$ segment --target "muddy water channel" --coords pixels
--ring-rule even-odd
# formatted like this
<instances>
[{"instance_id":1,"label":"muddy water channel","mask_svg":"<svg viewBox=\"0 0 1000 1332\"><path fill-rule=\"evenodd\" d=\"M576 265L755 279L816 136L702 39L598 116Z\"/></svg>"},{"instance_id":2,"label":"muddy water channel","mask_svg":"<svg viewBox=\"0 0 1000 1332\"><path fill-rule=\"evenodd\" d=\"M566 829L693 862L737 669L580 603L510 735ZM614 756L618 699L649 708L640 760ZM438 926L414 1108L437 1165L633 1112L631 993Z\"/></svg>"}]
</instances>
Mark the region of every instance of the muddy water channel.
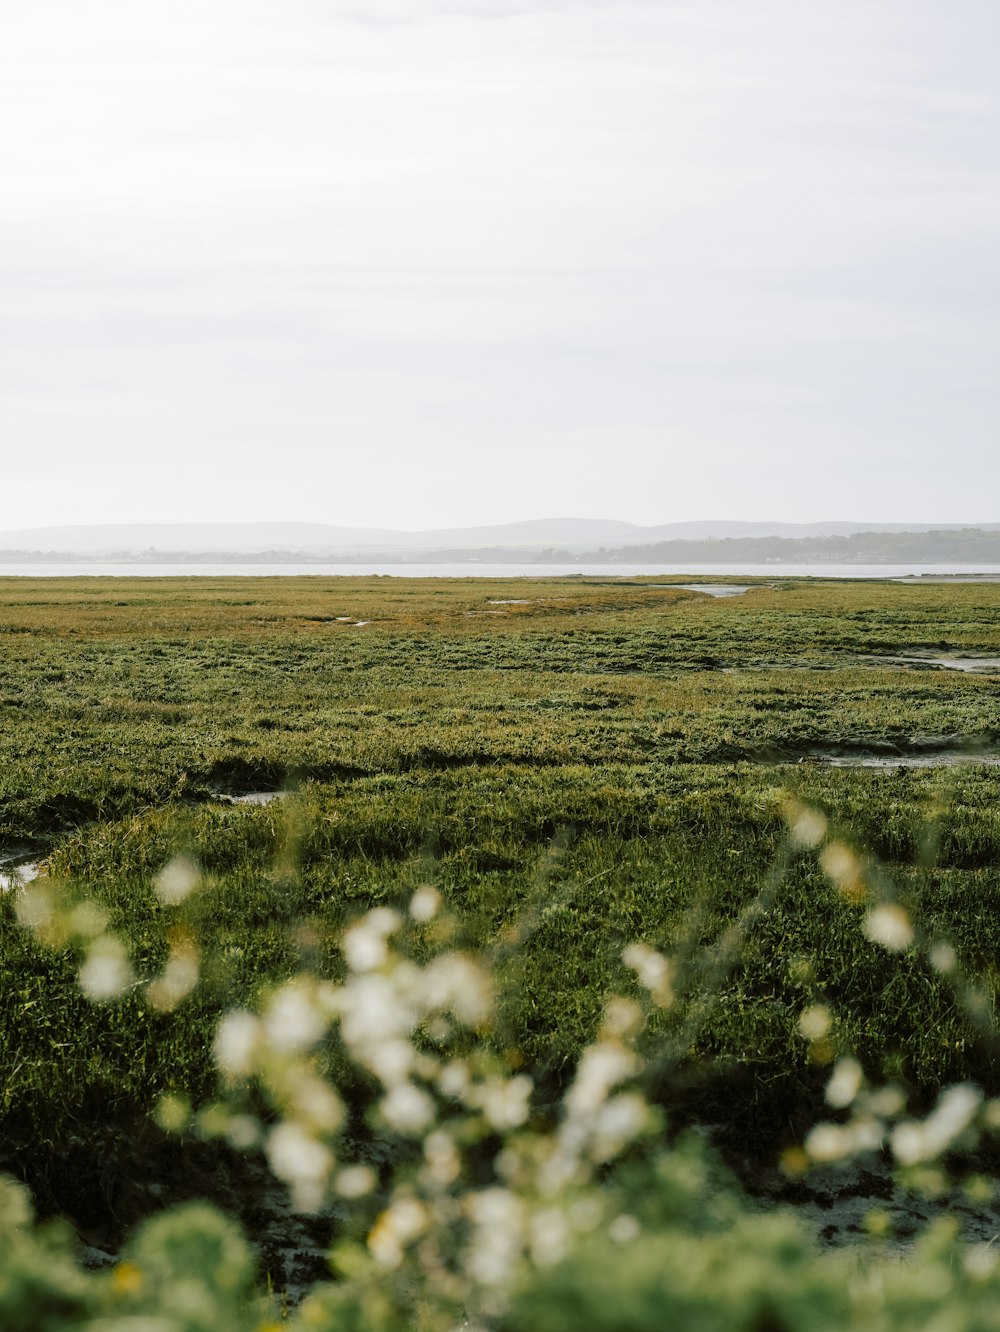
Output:
<instances>
[{"instance_id":1,"label":"muddy water channel","mask_svg":"<svg viewBox=\"0 0 1000 1332\"><path fill-rule=\"evenodd\" d=\"M707 584L675 584L653 585L676 589L704 593L710 596L724 598L742 595L749 590L749 585Z\"/></svg>"},{"instance_id":2,"label":"muddy water channel","mask_svg":"<svg viewBox=\"0 0 1000 1332\"><path fill-rule=\"evenodd\" d=\"M834 767L884 769L882 770L951 768L965 765L980 766L1000 766L1000 755L985 753L964 751L960 749L927 752L892 754L859 752L847 753L831 750L825 751L818 748L801 756L796 762L805 764L812 763Z\"/></svg>"},{"instance_id":3,"label":"muddy water channel","mask_svg":"<svg viewBox=\"0 0 1000 1332\"><path fill-rule=\"evenodd\" d=\"M805 671L826 672L843 669L896 669L918 671L954 671L966 674L991 676L1000 674L1000 658L990 657L946 656L908 654L891 656L871 655L845 655L839 658L819 660L802 659L783 661L753 661L742 665L720 667L723 674L736 674L758 672Z\"/></svg>"},{"instance_id":4,"label":"muddy water channel","mask_svg":"<svg viewBox=\"0 0 1000 1332\"><path fill-rule=\"evenodd\" d=\"M36 878L40 871L39 862L32 857L36 854L28 847L15 847L0 852L0 891L8 891Z\"/></svg>"},{"instance_id":5,"label":"muddy water channel","mask_svg":"<svg viewBox=\"0 0 1000 1332\"><path fill-rule=\"evenodd\" d=\"M222 804L262 806L286 799L288 793L284 791L252 791L239 794L232 794L220 792L215 792L212 798Z\"/></svg>"},{"instance_id":6,"label":"muddy water channel","mask_svg":"<svg viewBox=\"0 0 1000 1332\"><path fill-rule=\"evenodd\" d=\"M937 656L929 657L913 655L903 655L887 659L890 663L902 665L915 669L935 669L952 670L970 674L986 674L990 675L1000 673L1000 658L974 657L963 657L957 656L947 657Z\"/></svg>"}]
</instances>

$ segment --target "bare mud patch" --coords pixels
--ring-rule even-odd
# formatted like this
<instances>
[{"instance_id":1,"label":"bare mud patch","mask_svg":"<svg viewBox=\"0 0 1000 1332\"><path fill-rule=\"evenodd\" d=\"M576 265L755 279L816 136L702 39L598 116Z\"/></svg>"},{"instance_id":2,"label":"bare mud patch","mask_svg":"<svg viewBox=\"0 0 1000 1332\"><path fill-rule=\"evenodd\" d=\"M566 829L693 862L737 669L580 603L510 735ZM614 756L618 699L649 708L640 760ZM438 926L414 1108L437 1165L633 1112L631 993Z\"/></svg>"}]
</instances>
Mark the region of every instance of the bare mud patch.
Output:
<instances>
[{"instance_id":1,"label":"bare mud patch","mask_svg":"<svg viewBox=\"0 0 1000 1332\"><path fill-rule=\"evenodd\" d=\"M962 1185L953 1182L941 1193L930 1195L903 1186L894 1177L890 1161L874 1154L835 1167L815 1168L802 1177L791 1179L775 1168L745 1183L751 1204L763 1211L778 1205L787 1205L819 1244L838 1247L872 1244L872 1219L874 1213L885 1233L879 1244L883 1251L905 1259L927 1224L943 1217L952 1217L959 1223L965 1243L995 1245L1000 1239L1000 1205L995 1180L992 1199L974 1202Z\"/></svg>"},{"instance_id":2,"label":"bare mud patch","mask_svg":"<svg viewBox=\"0 0 1000 1332\"><path fill-rule=\"evenodd\" d=\"M285 1188L259 1159L247 1156L236 1159L226 1156L199 1160L188 1171L163 1173L162 1162L137 1160L129 1198L132 1208L141 1199L140 1217L157 1215L166 1208L201 1197L218 1207L241 1226L256 1257L259 1276L285 1308L294 1309L318 1282L330 1279L329 1253L333 1240L344 1231L352 1216L351 1204L336 1198L325 1205L319 1213L307 1214L296 1211ZM107 1269L120 1261L122 1244L130 1227L123 1228L117 1218L97 1218L87 1225L70 1215L82 1243L84 1265L91 1270ZM143 1166L148 1167L148 1177L143 1178Z\"/></svg>"}]
</instances>

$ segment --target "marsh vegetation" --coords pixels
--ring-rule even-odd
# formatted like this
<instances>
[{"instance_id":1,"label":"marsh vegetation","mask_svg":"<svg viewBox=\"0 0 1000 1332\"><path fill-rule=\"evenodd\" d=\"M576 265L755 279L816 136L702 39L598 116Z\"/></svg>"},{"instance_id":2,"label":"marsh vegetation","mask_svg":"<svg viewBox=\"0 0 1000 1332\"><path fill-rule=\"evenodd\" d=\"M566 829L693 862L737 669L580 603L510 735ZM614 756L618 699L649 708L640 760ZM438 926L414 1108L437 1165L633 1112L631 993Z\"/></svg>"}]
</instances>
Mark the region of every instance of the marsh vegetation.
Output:
<instances>
[{"instance_id":1,"label":"marsh vegetation","mask_svg":"<svg viewBox=\"0 0 1000 1332\"><path fill-rule=\"evenodd\" d=\"M823 1115L831 1071L849 1057L869 1087L893 1086L914 1114L930 1108L944 1087L970 1082L995 1096L1000 940L1000 684L997 587L770 581L712 597L659 576L654 580L408 581L349 579L0 580L0 854L43 870L28 887L4 879L0 910L3 1169L27 1181L43 1211L64 1214L91 1243L115 1249L131 1223L177 1199L207 1193L255 1223L237 1147L258 1148L292 1093L273 1093L274 1062L246 1066L242 1142L219 1101L218 1033L227 1013L261 1012L301 976L349 989L353 964L341 941L365 919L407 921L407 956L425 968L440 954L471 959L497 978L491 1016L439 1027L429 1010L412 1034L419 1050L490 1065L481 1076L529 1090L533 1132L556 1125L615 998L647 1005L630 1076L660 1119L611 1184L659 1238L633 1250L638 1285L668 1270L690 1318L700 1296L688 1291L637 1182L655 1152L675 1244L697 1244L693 1210L709 1185L689 1145L663 1149L685 1125L709 1126L716 1145L746 1170L796 1150ZM383 1181L413 1154L406 1135L378 1118L379 1068L341 1038L323 1041L309 1066L341 1099L352 1152ZM582 1242L529 1308L490 1314L512 1327L600 1326L601 1291ZM503 1135L500 1118L467 1142L469 1178L488 1179ZM670 1002L648 982L652 956L668 960ZM940 660L983 663L980 670L913 669ZM811 1275L833 1300L839 1278ZM708 1228L745 1227L733 1211Z\"/></svg>"}]
</instances>

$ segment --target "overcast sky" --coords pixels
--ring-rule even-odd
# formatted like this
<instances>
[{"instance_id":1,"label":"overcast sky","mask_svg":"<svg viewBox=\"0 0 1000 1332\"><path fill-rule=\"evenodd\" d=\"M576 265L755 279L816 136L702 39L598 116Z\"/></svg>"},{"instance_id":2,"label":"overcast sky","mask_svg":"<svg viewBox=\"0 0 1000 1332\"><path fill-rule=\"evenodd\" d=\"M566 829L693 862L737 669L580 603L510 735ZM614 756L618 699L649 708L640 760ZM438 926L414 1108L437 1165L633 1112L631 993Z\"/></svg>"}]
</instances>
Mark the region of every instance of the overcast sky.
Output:
<instances>
[{"instance_id":1,"label":"overcast sky","mask_svg":"<svg viewBox=\"0 0 1000 1332\"><path fill-rule=\"evenodd\" d=\"M1000 520L1000 80L1000 7L995 0L215 0L3 0L0 16L0 527L82 522L296 519L418 528L568 514L656 523L693 518Z\"/></svg>"}]
</instances>

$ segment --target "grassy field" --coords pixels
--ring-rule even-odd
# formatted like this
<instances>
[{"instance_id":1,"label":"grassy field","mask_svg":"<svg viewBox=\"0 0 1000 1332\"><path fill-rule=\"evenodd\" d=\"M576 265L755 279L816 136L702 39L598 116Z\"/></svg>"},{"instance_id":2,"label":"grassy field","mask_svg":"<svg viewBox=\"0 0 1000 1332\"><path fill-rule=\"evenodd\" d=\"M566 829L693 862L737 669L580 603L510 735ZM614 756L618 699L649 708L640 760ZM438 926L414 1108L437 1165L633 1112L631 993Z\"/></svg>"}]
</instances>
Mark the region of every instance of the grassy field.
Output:
<instances>
[{"instance_id":1,"label":"grassy field","mask_svg":"<svg viewBox=\"0 0 1000 1332\"><path fill-rule=\"evenodd\" d=\"M0 1081L5 1165L62 1206L72 1188L55 1166L70 1144L135 1133L164 1092L213 1096L212 1035L220 1014L306 964L335 977L342 965L336 944L344 925L375 904L399 905L423 882L439 888L457 941L484 949L504 975L497 1051L536 1075L543 1099L559 1094L610 993L636 990L621 950L638 939L674 956L678 1002L648 1029L649 1089L674 1121L703 1119L764 1154L792 1143L814 1117L834 1055L853 1051L873 1078L901 1078L918 1100L966 1076L997 1092L995 1022L1000 947L1000 769L970 761L1000 752L1000 675L933 669L931 658L1000 656L1000 587L771 580L725 600L671 587L670 581L314 579L0 579L0 848L31 847L64 899L99 902L141 981L188 939L204 960L201 986L173 1011L157 1011L136 987L113 1004L91 1004L76 986L80 939L39 937L19 925L14 892L0 900ZM832 842L857 854L854 882L837 887L814 850L788 839L791 802L824 812ZM874 894L904 904L924 945L893 955L863 935L861 919ZM152 881L178 852L203 868L203 890L179 907L165 907ZM802 1010L820 1003L833 1015L829 1035L811 1043L799 1033ZM911 770L906 757L966 752L969 764ZM900 758L886 769L829 766L822 756ZM960 963L946 974L927 960L933 944L952 946ZM232 804L226 797L282 790L286 798L263 806ZM369 1091L356 1079L346 1092L360 1110Z\"/></svg>"}]
</instances>

